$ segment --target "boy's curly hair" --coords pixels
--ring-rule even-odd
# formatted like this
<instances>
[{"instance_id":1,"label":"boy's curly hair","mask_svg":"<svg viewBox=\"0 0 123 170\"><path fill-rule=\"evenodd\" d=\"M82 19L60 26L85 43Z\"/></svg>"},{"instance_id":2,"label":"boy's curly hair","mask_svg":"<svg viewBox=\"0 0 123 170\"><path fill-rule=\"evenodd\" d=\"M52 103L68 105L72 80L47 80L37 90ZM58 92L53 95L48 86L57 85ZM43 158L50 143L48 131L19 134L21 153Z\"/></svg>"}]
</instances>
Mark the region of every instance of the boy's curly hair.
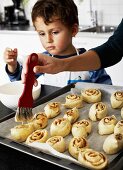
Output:
<instances>
[{"instance_id":1,"label":"boy's curly hair","mask_svg":"<svg viewBox=\"0 0 123 170\"><path fill-rule=\"evenodd\" d=\"M73 0L38 0L35 4L32 9L32 14L31 12L33 25L35 22L37 17L42 17L46 25L52 22L53 17L58 17L64 25L69 26L67 27L72 27L75 23L79 25L78 16L78 10L76 5Z\"/></svg>"}]
</instances>

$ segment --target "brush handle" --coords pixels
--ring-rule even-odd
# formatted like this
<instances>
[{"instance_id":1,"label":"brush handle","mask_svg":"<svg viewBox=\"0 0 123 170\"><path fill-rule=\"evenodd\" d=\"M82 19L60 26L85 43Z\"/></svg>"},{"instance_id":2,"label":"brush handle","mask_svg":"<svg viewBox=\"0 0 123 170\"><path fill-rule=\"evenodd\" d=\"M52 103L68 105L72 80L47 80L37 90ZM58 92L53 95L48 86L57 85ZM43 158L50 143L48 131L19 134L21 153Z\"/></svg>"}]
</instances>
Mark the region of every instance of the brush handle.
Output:
<instances>
[{"instance_id":1,"label":"brush handle","mask_svg":"<svg viewBox=\"0 0 123 170\"><path fill-rule=\"evenodd\" d=\"M36 53L32 53L29 57L27 62L28 68L28 73L26 74L24 88L21 96L18 103L18 107L32 108L33 106L33 98L32 91L34 83L35 77L35 73L33 71L34 65L35 67L38 63L38 55Z\"/></svg>"}]
</instances>

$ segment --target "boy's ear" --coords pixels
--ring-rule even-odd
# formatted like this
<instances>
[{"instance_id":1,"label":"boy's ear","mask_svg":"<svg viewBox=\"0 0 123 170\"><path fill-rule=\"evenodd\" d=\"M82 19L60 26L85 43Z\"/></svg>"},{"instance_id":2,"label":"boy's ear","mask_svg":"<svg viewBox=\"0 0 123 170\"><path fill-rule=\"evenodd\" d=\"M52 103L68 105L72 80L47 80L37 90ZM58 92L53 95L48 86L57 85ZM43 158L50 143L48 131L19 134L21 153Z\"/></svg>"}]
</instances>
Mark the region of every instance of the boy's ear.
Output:
<instances>
[{"instance_id":1,"label":"boy's ear","mask_svg":"<svg viewBox=\"0 0 123 170\"><path fill-rule=\"evenodd\" d=\"M78 24L74 24L72 27L72 36L75 37L78 32Z\"/></svg>"}]
</instances>

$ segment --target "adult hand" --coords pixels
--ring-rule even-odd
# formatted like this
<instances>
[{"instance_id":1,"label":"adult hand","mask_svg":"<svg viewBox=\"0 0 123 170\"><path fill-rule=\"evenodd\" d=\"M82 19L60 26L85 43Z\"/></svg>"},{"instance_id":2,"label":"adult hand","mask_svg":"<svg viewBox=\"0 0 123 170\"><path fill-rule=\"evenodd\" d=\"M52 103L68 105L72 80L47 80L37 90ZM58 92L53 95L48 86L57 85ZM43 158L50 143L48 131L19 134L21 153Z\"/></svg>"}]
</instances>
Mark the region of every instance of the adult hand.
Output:
<instances>
[{"instance_id":1,"label":"adult hand","mask_svg":"<svg viewBox=\"0 0 123 170\"><path fill-rule=\"evenodd\" d=\"M53 57L42 54L38 54L38 65L34 67L34 72L37 73L44 73L55 74L64 70L63 66L64 64L62 63L64 63L62 59L58 59ZM27 62L28 60L28 56L24 63L22 73L22 83L25 83L25 77L28 72L28 66ZM37 81L36 79L34 84L35 86L37 85Z\"/></svg>"}]
</instances>

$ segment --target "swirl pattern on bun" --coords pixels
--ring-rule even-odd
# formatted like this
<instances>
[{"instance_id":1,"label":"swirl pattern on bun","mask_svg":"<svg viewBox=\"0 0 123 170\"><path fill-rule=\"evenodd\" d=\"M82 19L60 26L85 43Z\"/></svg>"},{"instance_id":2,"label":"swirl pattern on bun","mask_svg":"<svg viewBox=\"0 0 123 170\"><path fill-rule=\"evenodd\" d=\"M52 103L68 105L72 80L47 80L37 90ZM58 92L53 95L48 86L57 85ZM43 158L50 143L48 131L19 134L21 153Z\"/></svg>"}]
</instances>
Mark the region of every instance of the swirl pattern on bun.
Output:
<instances>
[{"instance_id":1,"label":"swirl pattern on bun","mask_svg":"<svg viewBox=\"0 0 123 170\"><path fill-rule=\"evenodd\" d=\"M101 95L102 95L100 90L99 89L89 88L90 89L81 90L81 93L84 101L88 103L93 103L102 101L101 100Z\"/></svg>"},{"instance_id":2,"label":"swirl pattern on bun","mask_svg":"<svg viewBox=\"0 0 123 170\"><path fill-rule=\"evenodd\" d=\"M34 125L35 130L40 129L42 129L46 127L48 123L48 119L45 113L44 112L40 112L35 114L32 122L30 123Z\"/></svg>"},{"instance_id":3,"label":"swirl pattern on bun","mask_svg":"<svg viewBox=\"0 0 123 170\"><path fill-rule=\"evenodd\" d=\"M76 137L87 137L90 133L92 129L92 125L90 121L85 119L81 119L83 120L80 120L76 122L72 125L72 130L71 128L72 134L75 138Z\"/></svg>"},{"instance_id":4,"label":"swirl pattern on bun","mask_svg":"<svg viewBox=\"0 0 123 170\"><path fill-rule=\"evenodd\" d=\"M96 102L98 103L94 103L90 108L89 113L89 118L93 121L98 121L105 117L107 114L108 110L107 109L107 105L105 103L101 102Z\"/></svg>"},{"instance_id":5,"label":"swirl pattern on bun","mask_svg":"<svg viewBox=\"0 0 123 170\"><path fill-rule=\"evenodd\" d=\"M68 119L71 123L74 123L79 117L79 112L77 108L75 106L74 108L66 111L63 117Z\"/></svg>"},{"instance_id":6,"label":"swirl pattern on bun","mask_svg":"<svg viewBox=\"0 0 123 170\"><path fill-rule=\"evenodd\" d=\"M113 114L112 116L108 116L103 118L104 119L101 119L98 125L98 131L100 135L102 135L114 133L114 128L117 122L117 120L115 116Z\"/></svg>"},{"instance_id":7,"label":"swirl pattern on bun","mask_svg":"<svg viewBox=\"0 0 123 170\"><path fill-rule=\"evenodd\" d=\"M73 107L79 108L83 107L83 101L81 96L79 95L74 94L71 94L67 95L65 99L66 99L66 101L63 105L64 107L69 108L75 108Z\"/></svg>"},{"instance_id":8,"label":"swirl pattern on bun","mask_svg":"<svg viewBox=\"0 0 123 170\"><path fill-rule=\"evenodd\" d=\"M116 109L117 108L122 108L123 106L123 91L117 91L113 93L112 94L110 99L112 108Z\"/></svg>"},{"instance_id":9,"label":"swirl pattern on bun","mask_svg":"<svg viewBox=\"0 0 123 170\"><path fill-rule=\"evenodd\" d=\"M52 123L50 127L50 132L51 136L60 136L64 137L68 135L70 133L71 129L71 124L69 120L64 118L59 118L55 119Z\"/></svg>"},{"instance_id":10,"label":"swirl pattern on bun","mask_svg":"<svg viewBox=\"0 0 123 170\"><path fill-rule=\"evenodd\" d=\"M27 137L26 142L26 144L29 144L36 141L37 142L45 143L48 138L48 131L44 129L40 129L39 131L39 129L35 131Z\"/></svg>"},{"instance_id":11,"label":"swirl pattern on bun","mask_svg":"<svg viewBox=\"0 0 123 170\"><path fill-rule=\"evenodd\" d=\"M83 165L89 168L96 170L103 169L107 166L108 162L106 155L105 155L101 152L96 151L91 149L85 149L84 151L80 151L78 157L78 161Z\"/></svg>"},{"instance_id":12,"label":"swirl pattern on bun","mask_svg":"<svg viewBox=\"0 0 123 170\"><path fill-rule=\"evenodd\" d=\"M88 146L88 141L83 137L74 137L70 140L68 150L71 156L77 159L78 159L78 155L80 150L82 150L86 148L88 148L89 144Z\"/></svg>"},{"instance_id":13,"label":"swirl pattern on bun","mask_svg":"<svg viewBox=\"0 0 123 170\"><path fill-rule=\"evenodd\" d=\"M60 106L62 105L58 102L51 102L47 104L44 108L45 114L48 116L46 117L50 119L51 118L53 118L60 114L61 110Z\"/></svg>"},{"instance_id":14,"label":"swirl pattern on bun","mask_svg":"<svg viewBox=\"0 0 123 170\"><path fill-rule=\"evenodd\" d=\"M46 142L47 143L52 147L59 152L63 153L64 151L65 153L66 147L65 139L61 136L52 136L54 137L50 137Z\"/></svg>"}]
</instances>

